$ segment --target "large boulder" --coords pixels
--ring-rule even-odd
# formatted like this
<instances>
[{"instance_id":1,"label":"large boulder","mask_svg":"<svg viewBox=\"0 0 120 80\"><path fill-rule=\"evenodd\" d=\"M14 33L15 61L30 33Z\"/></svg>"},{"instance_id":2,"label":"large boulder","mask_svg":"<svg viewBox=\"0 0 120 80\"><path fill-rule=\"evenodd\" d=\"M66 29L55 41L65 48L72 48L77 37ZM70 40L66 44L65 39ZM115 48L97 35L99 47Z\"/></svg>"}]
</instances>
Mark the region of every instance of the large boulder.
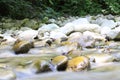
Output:
<instances>
[{"instance_id":1,"label":"large boulder","mask_svg":"<svg viewBox=\"0 0 120 80\"><path fill-rule=\"evenodd\" d=\"M83 34L81 38L79 40L79 44L83 47L81 48L86 48L84 47L90 48L95 47L96 43L102 44L101 43L104 45L105 43L104 44L105 40L105 37L97 33L92 32L88 31L84 31L86 32L83 32Z\"/></svg>"},{"instance_id":2,"label":"large boulder","mask_svg":"<svg viewBox=\"0 0 120 80\"><path fill-rule=\"evenodd\" d=\"M76 57L68 61L67 67L66 71L69 72L78 72L86 70L89 70L90 68L90 63L89 58L88 58L84 56L80 56Z\"/></svg>"},{"instance_id":3,"label":"large boulder","mask_svg":"<svg viewBox=\"0 0 120 80\"><path fill-rule=\"evenodd\" d=\"M118 24L112 20L103 19L103 21L101 25L101 27L108 27L113 28Z\"/></svg>"},{"instance_id":4,"label":"large boulder","mask_svg":"<svg viewBox=\"0 0 120 80\"><path fill-rule=\"evenodd\" d=\"M55 24L47 24L49 25L44 25L37 30L40 31L42 30L45 31L51 31L59 28L59 26Z\"/></svg>"},{"instance_id":5,"label":"large boulder","mask_svg":"<svg viewBox=\"0 0 120 80\"><path fill-rule=\"evenodd\" d=\"M64 33L60 32L52 31L50 34L50 38L57 39L63 38L67 38L67 37Z\"/></svg>"},{"instance_id":6,"label":"large boulder","mask_svg":"<svg viewBox=\"0 0 120 80\"><path fill-rule=\"evenodd\" d=\"M68 34L72 32L73 30L74 32L73 26L75 26L71 23L66 23L68 24L64 24L66 25L58 29L54 30L54 32L60 32L67 35Z\"/></svg>"},{"instance_id":7,"label":"large boulder","mask_svg":"<svg viewBox=\"0 0 120 80\"><path fill-rule=\"evenodd\" d=\"M80 18L78 19L73 21L72 23L75 24L79 25L80 24L89 24L89 20L88 22L87 18Z\"/></svg>"},{"instance_id":8,"label":"large boulder","mask_svg":"<svg viewBox=\"0 0 120 80\"><path fill-rule=\"evenodd\" d=\"M18 39L20 40L24 40L33 41L36 36L37 36L38 32L39 31L33 30L26 30L22 32L18 35Z\"/></svg>"},{"instance_id":9,"label":"large boulder","mask_svg":"<svg viewBox=\"0 0 120 80\"><path fill-rule=\"evenodd\" d=\"M120 38L120 26L118 27L117 27L114 29L110 29L110 27L103 27L101 30L101 34L104 35L108 36L109 38L114 40L115 39L119 40Z\"/></svg>"},{"instance_id":10,"label":"large boulder","mask_svg":"<svg viewBox=\"0 0 120 80\"><path fill-rule=\"evenodd\" d=\"M49 37L50 36L50 32L54 30L59 28L60 27L55 24L47 24L49 25L44 25L38 29L38 35L37 35L39 39L45 39Z\"/></svg>"},{"instance_id":11,"label":"large boulder","mask_svg":"<svg viewBox=\"0 0 120 80\"><path fill-rule=\"evenodd\" d=\"M85 31L90 31L94 32L99 33L101 30L100 26L96 24L81 24L79 25L74 25L74 31L84 32Z\"/></svg>"}]
</instances>

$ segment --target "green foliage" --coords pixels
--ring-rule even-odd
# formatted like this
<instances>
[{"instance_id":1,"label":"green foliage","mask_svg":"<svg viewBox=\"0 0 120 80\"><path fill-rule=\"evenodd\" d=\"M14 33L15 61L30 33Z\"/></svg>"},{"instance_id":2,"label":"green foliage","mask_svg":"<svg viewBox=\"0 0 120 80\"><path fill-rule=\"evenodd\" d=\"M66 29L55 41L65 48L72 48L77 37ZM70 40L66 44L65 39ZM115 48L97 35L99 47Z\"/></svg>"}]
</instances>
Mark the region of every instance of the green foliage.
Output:
<instances>
[{"instance_id":1,"label":"green foliage","mask_svg":"<svg viewBox=\"0 0 120 80\"><path fill-rule=\"evenodd\" d=\"M0 11L1 13L0 14L1 16L5 16L14 18L21 19L26 17L30 17L29 18L33 16L32 13L33 15L33 10L32 12L33 8L30 2L29 2L22 0L0 0L0 7L1 5Z\"/></svg>"},{"instance_id":2,"label":"green foliage","mask_svg":"<svg viewBox=\"0 0 120 80\"><path fill-rule=\"evenodd\" d=\"M100 13L106 14L110 14L119 15L120 13L120 0L0 0L0 16L5 16L17 19L32 18L37 18L35 17L43 19L45 18L43 17L54 18L61 16L70 16L68 15L74 16L78 16L90 14L93 15Z\"/></svg>"}]
</instances>

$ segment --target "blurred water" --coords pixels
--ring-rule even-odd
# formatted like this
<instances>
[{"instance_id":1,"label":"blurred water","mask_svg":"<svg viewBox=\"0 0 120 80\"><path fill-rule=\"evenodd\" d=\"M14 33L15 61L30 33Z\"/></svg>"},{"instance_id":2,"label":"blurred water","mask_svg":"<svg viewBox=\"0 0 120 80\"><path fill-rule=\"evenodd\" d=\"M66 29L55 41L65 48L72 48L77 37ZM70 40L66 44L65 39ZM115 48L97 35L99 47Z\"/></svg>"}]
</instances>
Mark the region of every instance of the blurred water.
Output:
<instances>
[{"instance_id":1,"label":"blurred water","mask_svg":"<svg viewBox=\"0 0 120 80\"><path fill-rule=\"evenodd\" d=\"M111 72L70 72L72 73L64 72L54 72L42 74L37 75L33 77L26 78L22 79L17 79L20 80L120 80L120 75L119 77L120 71L113 71Z\"/></svg>"}]
</instances>

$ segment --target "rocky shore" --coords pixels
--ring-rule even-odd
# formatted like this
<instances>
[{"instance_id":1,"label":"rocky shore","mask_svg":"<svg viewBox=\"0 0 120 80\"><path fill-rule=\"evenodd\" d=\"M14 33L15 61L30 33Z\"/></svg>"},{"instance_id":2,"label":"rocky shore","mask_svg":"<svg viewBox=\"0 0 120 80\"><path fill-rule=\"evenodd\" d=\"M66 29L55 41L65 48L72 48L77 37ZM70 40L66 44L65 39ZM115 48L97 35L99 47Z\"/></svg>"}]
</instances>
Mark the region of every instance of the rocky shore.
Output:
<instances>
[{"instance_id":1,"label":"rocky shore","mask_svg":"<svg viewBox=\"0 0 120 80\"><path fill-rule=\"evenodd\" d=\"M110 72L110 76L112 71L116 71L119 72L120 50L120 20L120 16L106 15L99 15L95 16L75 17L70 17L66 19L63 17L61 18L57 21L53 19L49 19L48 22L50 23L46 24L39 25L39 27L37 30L26 26L19 29L6 29L5 31L1 30L0 37L0 80L23 80L25 77L25 80L30 80L28 77L42 74L43 73L52 72L51 74L58 72L68 72L66 73L64 74L70 74L69 72L77 72L75 73L76 75L78 71L79 73L85 72L92 75L94 72L97 74L96 72ZM38 75L37 79L33 77L34 78L31 77L31 79L38 80L39 76ZM79 78L75 78L73 79L77 79ZM50 79L48 80L52 80L54 79ZM57 80L56 77L55 80ZM55 75L58 76L60 75Z\"/></svg>"}]
</instances>

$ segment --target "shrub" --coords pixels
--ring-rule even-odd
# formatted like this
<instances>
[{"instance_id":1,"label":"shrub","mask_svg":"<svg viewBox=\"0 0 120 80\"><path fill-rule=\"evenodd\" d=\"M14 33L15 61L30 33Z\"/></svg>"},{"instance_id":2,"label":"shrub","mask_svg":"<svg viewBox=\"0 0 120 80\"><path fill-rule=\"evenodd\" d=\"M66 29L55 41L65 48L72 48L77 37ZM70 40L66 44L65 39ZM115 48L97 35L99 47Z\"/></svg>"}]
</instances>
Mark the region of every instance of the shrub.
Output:
<instances>
[{"instance_id":1,"label":"shrub","mask_svg":"<svg viewBox=\"0 0 120 80\"><path fill-rule=\"evenodd\" d=\"M42 18L46 17L51 18L55 18L59 16L70 16L68 15L74 16L78 16L90 14L94 15L97 14L101 13L106 14L110 14L119 15L120 13L120 0L0 0L0 6L1 6L0 11L0 13L1 11L0 16L5 16L17 19L30 18Z\"/></svg>"}]
</instances>

